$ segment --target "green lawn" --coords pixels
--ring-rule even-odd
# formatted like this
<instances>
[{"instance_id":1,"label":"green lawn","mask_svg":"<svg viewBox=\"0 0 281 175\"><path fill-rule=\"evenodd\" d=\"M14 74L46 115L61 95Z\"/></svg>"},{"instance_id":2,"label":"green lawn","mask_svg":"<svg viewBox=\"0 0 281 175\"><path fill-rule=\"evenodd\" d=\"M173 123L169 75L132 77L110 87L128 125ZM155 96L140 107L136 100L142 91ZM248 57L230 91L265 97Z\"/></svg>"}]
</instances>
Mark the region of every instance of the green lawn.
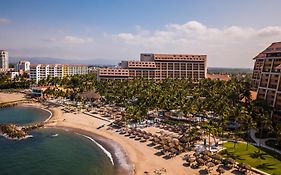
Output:
<instances>
[{"instance_id":1,"label":"green lawn","mask_svg":"<svg viewBox=\"0 0 281 175\"><path fill-rule=\"evenodd\" d=\"M227 148L220 153L225 157L230 157L234 159L238 162L241 162L246 163L256 168L271 174L277 175L281 175L281 156L268 150L264 150L263 148L259 154L258 152L258 148L254 146L249 144L248 149L247 151L246 148L246 144L241 143L237 143L234 149L234 143L230 142L224 143L224 147Z\"/></svg>"}]
</instances>

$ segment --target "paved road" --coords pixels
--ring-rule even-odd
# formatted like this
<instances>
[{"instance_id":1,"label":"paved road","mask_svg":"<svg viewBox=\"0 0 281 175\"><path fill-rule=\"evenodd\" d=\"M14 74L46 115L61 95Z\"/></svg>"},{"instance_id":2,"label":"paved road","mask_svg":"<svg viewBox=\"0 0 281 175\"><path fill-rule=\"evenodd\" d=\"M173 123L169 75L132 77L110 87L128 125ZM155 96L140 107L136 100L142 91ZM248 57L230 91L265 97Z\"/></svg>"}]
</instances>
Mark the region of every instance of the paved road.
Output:
<instances>
[{"instance_id":1,"label":"paved road","mask_svg":"<svg viewBox=\"0 0 281 175\"><path fill-rule=\"evenodd\" d=\"M260 146L273 151L279 153L281 156L281 151L275 149L266 145L265 142L268 140L276 140L276 138L270 138L262 139L256 138L255 133L258 132L254 129L250 129L250 137L257 143L252 145Z\"/></svg>"}]
</instances>

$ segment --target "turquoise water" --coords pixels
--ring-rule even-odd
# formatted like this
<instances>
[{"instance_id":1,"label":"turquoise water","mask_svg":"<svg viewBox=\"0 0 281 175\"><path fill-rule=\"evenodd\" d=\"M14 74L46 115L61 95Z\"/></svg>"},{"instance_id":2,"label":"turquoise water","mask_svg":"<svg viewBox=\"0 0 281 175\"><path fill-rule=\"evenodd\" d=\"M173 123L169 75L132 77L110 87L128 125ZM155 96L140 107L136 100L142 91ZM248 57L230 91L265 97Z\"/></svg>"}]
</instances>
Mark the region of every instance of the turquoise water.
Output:
<instances>
[{"instance_id":1,"label":"turquoise water","mask_svg":"<svg viewBox=\"0 0 281 175\"><path fill-rule=\"evenodd\" d=\"M0 123L6 123L4 124L11 123L18 124L22 125L39 122L46 120L50 115L50 113L49 112L38 108L26 107L10 107L12 108L8 108L0 109Z\"/></svg>"},{"instance_id":2,"label":"turquoise water","mask_svg":"<svg viewBox=\"0 0 281 175\"><path fill-rule=\"evenodd\" d=\"M40 129L32 132L33 137L22 140L9 140L3 137L0 137L0 174L7 175L86 175L109 175L113 174L113 166L110 161L110 160L98 146L88 139L84 137L71 132L66 131L59 129ZM27 110L34 110L31 108L27 109L15 108L16 113L20 112L20 116L13 118L13 122L27 124L28 122L24 120L23 113L30 114L25 118L30 122L39 121L40 119L30 115L36 115L38 114ZM2 116L3 110L0 110L0 122L4 121L6 124L8 120ZM9 109L11 115L13 113L13 109ZM41 118L41 120L46 118L46 116ZM6 115L7 111L3 111ZM19 117L19 121L15 120Z\"/></svg>"}]
</instances>

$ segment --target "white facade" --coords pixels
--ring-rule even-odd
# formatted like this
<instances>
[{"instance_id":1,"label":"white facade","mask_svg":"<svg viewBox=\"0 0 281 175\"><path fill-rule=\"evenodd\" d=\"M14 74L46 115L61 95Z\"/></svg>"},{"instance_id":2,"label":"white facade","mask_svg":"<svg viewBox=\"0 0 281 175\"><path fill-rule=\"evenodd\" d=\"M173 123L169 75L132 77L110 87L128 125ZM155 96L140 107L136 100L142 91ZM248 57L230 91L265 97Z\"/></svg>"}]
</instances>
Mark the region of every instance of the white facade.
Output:
<instances>
[{"instance_id":1,"label":"white facade","mask_svg":"<svg viewBox=\"0 0 281 175\"><path fill-rule=\"evenodd\" d=\"M19 72L11 72L11 79L13 79L17 77L18 75L19 77Z\"/></svg>"},{"instance_id":2,"label":"white facade","mask_svg":"<svg viewBox=\"0 0 281 175\"><path fill-rule=\"evenodd\" d=\"M0 68L3 69L8 69L9 68L9 64L8 53L6 50L0 50Z\"/></svg>"},{"instance_id":3,"label":"white facade","mask_svg":"<svg viewBox=\"0 0 281 175\"><path fill-rule=\"evenodd\" d=\"M16 66L16 71L20 72L21 71L25 72L30 70L30 62L28 61L19 61L17 65Z\"/></svg>"},{"instance_id":4,"label":"white facade","mask_svg":"<svg viewBox=\"0 0 281 175\"><path fill-rule=\"evenodd\" d=\"M56 64L39 64L37 65L31 65L30 68L30 72L29 76L31 80L33 80L37 83L41 80L46 79L49 77L53 78L56 77L62 78L68 76L86 74L88 74L88 66L84 65L74 65Z\"/></svg>"}]
</instances>

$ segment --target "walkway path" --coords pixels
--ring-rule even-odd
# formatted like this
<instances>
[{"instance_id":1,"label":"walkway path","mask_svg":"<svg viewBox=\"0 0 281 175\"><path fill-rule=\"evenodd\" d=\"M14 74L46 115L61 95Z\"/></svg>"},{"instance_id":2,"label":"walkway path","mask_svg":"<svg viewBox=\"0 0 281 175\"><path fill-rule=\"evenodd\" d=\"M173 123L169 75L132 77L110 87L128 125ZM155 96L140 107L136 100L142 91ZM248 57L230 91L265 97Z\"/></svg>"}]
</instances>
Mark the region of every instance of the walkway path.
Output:
<instances>
[{"instance_id":1,"label":"walkway path","mask_svg":"<svg viewBox=\"0 0 281 175\"><path fill-rule=\"evenodd\" d=\"M260 146L267 149L271 150L271 151L279 153L281 156L281 151L274 148L270 147L265 144L266 141L270 140L274 140L276 138L272 138L260 139L255 136L255 135L257 131L254 129L250 129L250 137L257 143L253 143L253 145L258 146Z\"/></svg>"}]
</instances>

